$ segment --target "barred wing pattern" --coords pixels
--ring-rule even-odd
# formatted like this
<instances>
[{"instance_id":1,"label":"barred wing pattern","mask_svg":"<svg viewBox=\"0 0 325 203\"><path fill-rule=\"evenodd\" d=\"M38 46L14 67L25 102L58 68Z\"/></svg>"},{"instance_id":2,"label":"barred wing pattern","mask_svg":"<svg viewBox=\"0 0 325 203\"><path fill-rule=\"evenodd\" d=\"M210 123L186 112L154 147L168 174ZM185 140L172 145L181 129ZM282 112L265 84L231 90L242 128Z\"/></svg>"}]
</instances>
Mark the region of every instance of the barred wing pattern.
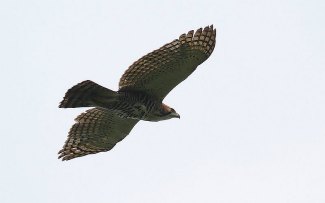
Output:
<instances>
[{"instance_id":1,"label":"barred wing pattern","mask_svg":"<svg viewBox=\"0 0 325 203\"><path fill-rule=\"evenodd\" d=\"M112 149L116 144L127 136L138 121L133 119L124 119L119 117L109 110L101 108L92 108L81 114L76 118L76 122L71 128L68 135L68 138L62 150L59 151L59 158L62 158L62 160L69 160L74 158L96 153L108 151Z\"/></svg>"},{"instance_id":2,"label":"barred wing pattern","mask_svg":"<svg viewBox=\"0 0 325 203\"><path fill-rule=\"evenodd\" d=\"M135 91L144 92L153 96L162 101L168 93L175 87L184 80L202 63L210 56L215 46L216 31L212 25L205 27L202 31L202 27L194 33L193 29L186 34L182 34L179 38L144 56L130 66L122 76L119 83L119 91Z\"/></svg>"}]
</instances>

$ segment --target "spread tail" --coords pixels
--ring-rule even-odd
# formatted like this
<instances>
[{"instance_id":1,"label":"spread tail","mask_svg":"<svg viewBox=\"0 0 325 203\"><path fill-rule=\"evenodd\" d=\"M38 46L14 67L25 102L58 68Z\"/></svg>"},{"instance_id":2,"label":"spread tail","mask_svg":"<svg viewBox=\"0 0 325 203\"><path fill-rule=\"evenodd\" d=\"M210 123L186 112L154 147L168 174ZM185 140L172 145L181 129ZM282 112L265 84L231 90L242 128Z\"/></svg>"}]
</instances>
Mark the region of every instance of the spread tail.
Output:
<instances>
[{"instance_id":1,"label":"spread tail","mask_svg":"<svg viewBox=\"0 0 325 203\"><path fill-rule=\"evenodd\" d=\"M88 107L108 107L108 105L112 102L116 101L118 98L118 93L116 92L101 86L89 80L86 80L74 86L66 92L64 98L61 102L59 106L59 108L65 108Z\"/></svg>"}]
</instances>

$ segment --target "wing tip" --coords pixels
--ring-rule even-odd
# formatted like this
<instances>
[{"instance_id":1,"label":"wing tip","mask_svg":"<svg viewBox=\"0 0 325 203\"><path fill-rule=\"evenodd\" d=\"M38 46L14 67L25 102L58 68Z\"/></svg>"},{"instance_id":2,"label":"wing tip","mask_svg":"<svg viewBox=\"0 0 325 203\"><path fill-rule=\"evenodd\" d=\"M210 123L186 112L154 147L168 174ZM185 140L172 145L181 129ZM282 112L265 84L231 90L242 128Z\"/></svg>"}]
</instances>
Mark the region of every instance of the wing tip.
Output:
<instances>
[{"instance_id":1,"label":"wing tip","mask_svg":"<svg viewBox=\"0 0 325 203\"><path fill-rule=\"evenodd\" d=\"M188 42L190 38L192 40L190 41L196 40L198 36L205 35L208 33L212 33L212 35L207 35L209 36L213 36L210 38L215 38L216 33L216 29L213 24L206 26L203 28L201 27L196 30L197 31L191 30L187 32L189 33L184 33L179 37L179 41L184 42L186 38L186 42Z\"/></svg>"},{"instance_id":2,"label":"wing tip","mask_svg":"<svg viewBox=\"0 0 325 203\"><path fill-rule=\"evenodd\" d=\"M190 30L187 34L183 34L179 37L179 41L183 44L187 44L193 48L191 49L195 49L203 51L208 56L210 56L211 55L215 47L216 29L213 24L206 26L203 28L198 28L194 33L194 30Z\"/></svg>"},{"instance_id":3,"label":"wing tip","mask_svg":"<svg viewBox=\"0 0 325 203\"><path fill-rule=\"evenodd\" d=\"M83 151L79 150L74 150L74 151L70 149L71 150L65 149L61 149L58 153L58 159L61 159L61 161L66 161L76 158L83 156L85 156L89 154L92 154L90 153L84 153Z\"/></svg>"}]
</instances>

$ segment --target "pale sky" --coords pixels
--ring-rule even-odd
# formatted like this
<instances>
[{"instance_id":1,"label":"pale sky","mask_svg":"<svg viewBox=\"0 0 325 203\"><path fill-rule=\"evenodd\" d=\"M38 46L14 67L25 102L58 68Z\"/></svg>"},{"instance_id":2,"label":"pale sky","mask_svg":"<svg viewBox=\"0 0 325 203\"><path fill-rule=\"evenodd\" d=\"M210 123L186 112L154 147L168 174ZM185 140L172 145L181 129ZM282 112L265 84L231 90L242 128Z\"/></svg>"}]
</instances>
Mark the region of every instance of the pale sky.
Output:
<instances>
[{"instance_id":1,"label":"pale sky","mask_svg":"<svg viewBox=\"0 0 325 203\"><path fill-rule=\"evenodd\" d=\"M2 0L0 4L0 53L2 108L0 154L0 203L7 203L108 203L203 203L325 203L325 79L325 0L267 0L263 1L249 0L124 1L84 0ZM63 162L57 159L57 153L63 145L75 117L86 109L61 109L57 107L67 89L84 80L89 79L116 91L120 76L133 62L145 54L177 38L179 34L211 24L217 28L217 45L211 57L198 68L196 72L169 94L165 102L181 114L181 118L156 123L140 122L125 139L111 151Z\"/></svg>"}]
</instances>

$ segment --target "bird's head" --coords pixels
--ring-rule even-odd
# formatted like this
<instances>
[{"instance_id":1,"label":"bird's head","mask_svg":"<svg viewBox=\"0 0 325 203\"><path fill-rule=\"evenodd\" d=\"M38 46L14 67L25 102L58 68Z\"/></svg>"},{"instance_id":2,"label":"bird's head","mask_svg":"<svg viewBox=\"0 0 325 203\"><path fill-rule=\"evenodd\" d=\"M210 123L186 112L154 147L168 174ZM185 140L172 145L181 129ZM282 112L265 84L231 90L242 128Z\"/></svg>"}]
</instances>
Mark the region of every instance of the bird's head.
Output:
<instances>
[{"instance_id":1,"label":"bird's head","mask_svg":"<svg viewBox=\"0 0 325 203\"><path fill-rule=\"evenodd\" d=\"M160 109L160 113L162 120L165 120L173 118L180 118L180 116L174 109L170 107L165 104L162 104Z\"/></svg>"}]
</instances>

